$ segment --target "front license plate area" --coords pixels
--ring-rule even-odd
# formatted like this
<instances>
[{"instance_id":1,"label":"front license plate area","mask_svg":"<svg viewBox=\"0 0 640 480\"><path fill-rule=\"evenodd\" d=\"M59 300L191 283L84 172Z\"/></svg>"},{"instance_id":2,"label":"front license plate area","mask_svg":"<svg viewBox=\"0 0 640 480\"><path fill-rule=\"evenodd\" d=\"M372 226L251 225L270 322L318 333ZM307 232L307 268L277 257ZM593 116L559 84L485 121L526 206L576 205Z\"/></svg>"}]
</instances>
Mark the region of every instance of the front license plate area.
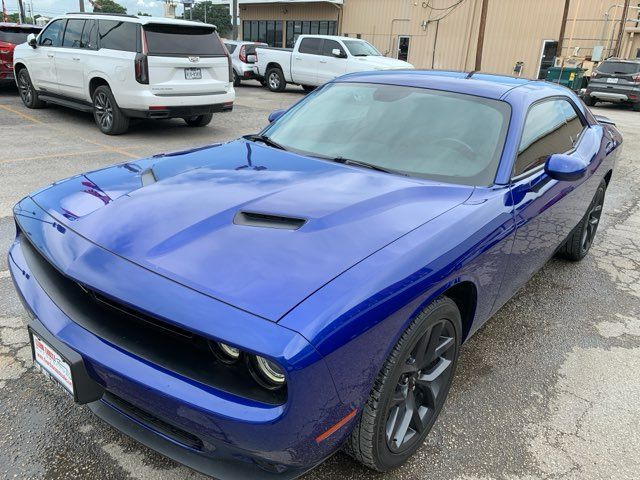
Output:
<instances>
[{"instance_id":1,"label":"front license plate area","mask_svg":"<svg viewBox=\"0 0 640 480\"><path fill-rule=\"evenodd\" d=\"M74 391L73 378L70 364L46 342L39 337L36 333L32 332L31 337L33 349L34 361L42 373L50 379L62 387L70 395L74 396Z\"/></svg>"},{"instance_id":2,"label":"front license plate area","mask_svg":"<svg viewBox=\"0 0 640 480\"><path fill-rule=\"evenodd\" d=\"M185 79L188 80L197 80L202 79L202 72L200 68L186 68L184 69Z\"/></svg>"}]
</instances>

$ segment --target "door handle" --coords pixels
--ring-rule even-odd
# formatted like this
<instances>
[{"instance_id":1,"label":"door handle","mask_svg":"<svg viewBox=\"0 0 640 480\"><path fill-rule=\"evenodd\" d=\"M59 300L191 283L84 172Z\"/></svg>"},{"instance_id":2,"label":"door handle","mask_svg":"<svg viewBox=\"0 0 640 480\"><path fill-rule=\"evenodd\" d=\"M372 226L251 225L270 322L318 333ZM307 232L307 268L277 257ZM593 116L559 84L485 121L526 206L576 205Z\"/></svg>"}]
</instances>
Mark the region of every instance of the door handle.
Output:
<instances>
[{"instance_id":1,"label":"door handle","mask_svg":"<svg viewBox=\"0 0 640 480\"><path fill-rule=\"evenodd\" d=\"M328 62L325 60L320 60L320 63L326 64Z\"/></svg>"},{"instance_id":2,"label":"door handle","mask_svg":"<svg viewBox=\"0 0 640 480\"><path fill-rule=\"evenodd\" d=\"M54 55L50 53L46 55L50 58L53 58L54 56Z\"/></svg>"},{"instance_id":3,"label":"door handle","mask_svg":"<svg viewBox=\"0 0 640 480\"><path fill-rule=\"evenodd\" d=\"M80 59L80 57L73 57L72 59L75 61L79 61Z\"/></svg>"},{"instance_id":4,"label":"door handle","mask_svg":"<svg viewBox=\"0 0 640 480\"><path fill-rule=\"evenodd\" d=\"M301 60L301 57L295 57L296 60Z\"/></svg>"}]
</instances>

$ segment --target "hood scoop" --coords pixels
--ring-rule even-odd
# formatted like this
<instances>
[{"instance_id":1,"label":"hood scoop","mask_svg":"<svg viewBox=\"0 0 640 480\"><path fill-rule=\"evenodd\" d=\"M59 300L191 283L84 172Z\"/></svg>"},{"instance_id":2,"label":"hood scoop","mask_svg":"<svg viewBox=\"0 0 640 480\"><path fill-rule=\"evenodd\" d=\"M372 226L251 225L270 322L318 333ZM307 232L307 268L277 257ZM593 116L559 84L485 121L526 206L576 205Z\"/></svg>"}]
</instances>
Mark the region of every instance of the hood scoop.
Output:
<instances>
[{"instance_id":1,"label":"hood scoop","mask_svg":"<svg viewBox=\"0 0 640 480\"><path fill-rule=\"evenodd\" d=\"M239 211L234 217L233 223L236 225L287 230L297 230L303 226L306 222L306 219L277 215L253 212Z\"/></svg>"}]
</instances>

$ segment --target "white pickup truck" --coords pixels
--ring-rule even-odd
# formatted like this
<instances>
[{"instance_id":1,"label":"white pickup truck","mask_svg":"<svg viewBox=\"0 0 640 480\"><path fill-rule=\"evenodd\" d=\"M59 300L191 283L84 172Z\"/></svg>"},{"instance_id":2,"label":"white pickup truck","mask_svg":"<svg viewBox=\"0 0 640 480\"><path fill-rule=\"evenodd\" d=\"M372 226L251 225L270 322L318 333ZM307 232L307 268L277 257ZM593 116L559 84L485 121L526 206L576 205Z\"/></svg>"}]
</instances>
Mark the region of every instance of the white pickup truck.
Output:
<instances>
[{"instance_id":1,"label":"white pickup truck","mask_svg":"<svg viewBox=\"0 0 640 480\"><path fill-rule=\"evenodd\" d=\"M292 49L261 47L256 48L257 58L253 68L257 77L265 80L266 84L271 91L282 92L285 88L287 83L298 84L308 91L337 77L348 73L375 70L408 69L415 68L410 64L400 60L385 57L368 42L357 38L320 35L300 35Z\"/></svg>"}]
</instances>

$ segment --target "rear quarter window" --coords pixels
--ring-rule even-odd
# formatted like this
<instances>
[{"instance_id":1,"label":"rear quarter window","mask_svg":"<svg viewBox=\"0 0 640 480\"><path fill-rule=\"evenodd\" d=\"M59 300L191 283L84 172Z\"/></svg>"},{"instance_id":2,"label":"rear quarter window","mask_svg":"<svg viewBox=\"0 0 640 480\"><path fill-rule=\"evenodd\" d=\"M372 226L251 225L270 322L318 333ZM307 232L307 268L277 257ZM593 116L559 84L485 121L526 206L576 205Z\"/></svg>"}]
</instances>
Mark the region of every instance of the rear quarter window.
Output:
<instances>
[{"instance_id":1,"label":"rear quarter window","mask_svg":"<svg viewBox=\"0 0 640 480\"><path fill-rule=\"evenodd\" d=\"M0 27L0 41L9 43L14 44L19 44L27 42L27 37L30 33L34 33L36 36L40 31L40 29L16 28Z\"/></svg>"},{"instance_id":2,"label":"rear quarter window","mask_svg":"<svg viewBox=\"0 0 640 480\"><path fill-rule=\"evenodd\" d=\"M149 24L144 27L149 55L174 56L225 56L226 52L222 43L212 26L203 26L177 25L167 24Z\"/></svg>"},{"instance_id":3,"label":"rear quarter window","mask_svg":"<svg viewBox=\"0 0 640 480\"><path fill-rule=\"evenodd\" d=\"M100 48L124 51L133 52L137 52L138 30L138 25L132 22L105 20L99 20L99 40Z\"/></svg>"}]
</instances>

